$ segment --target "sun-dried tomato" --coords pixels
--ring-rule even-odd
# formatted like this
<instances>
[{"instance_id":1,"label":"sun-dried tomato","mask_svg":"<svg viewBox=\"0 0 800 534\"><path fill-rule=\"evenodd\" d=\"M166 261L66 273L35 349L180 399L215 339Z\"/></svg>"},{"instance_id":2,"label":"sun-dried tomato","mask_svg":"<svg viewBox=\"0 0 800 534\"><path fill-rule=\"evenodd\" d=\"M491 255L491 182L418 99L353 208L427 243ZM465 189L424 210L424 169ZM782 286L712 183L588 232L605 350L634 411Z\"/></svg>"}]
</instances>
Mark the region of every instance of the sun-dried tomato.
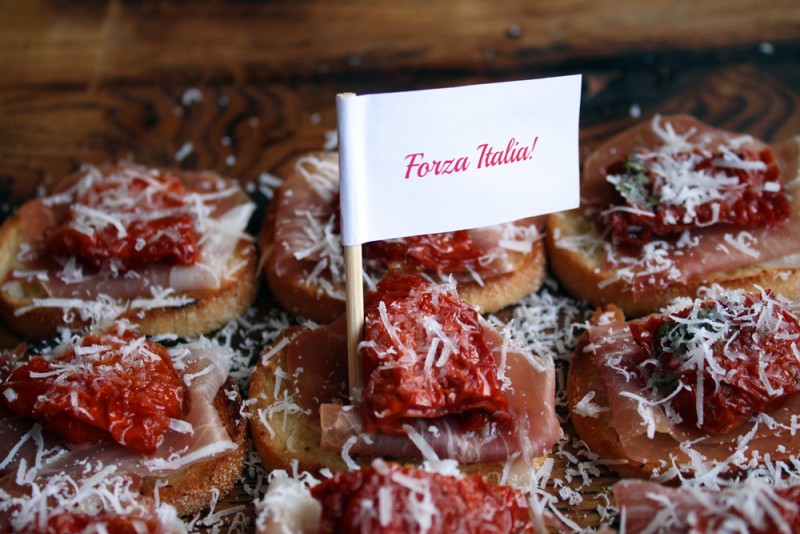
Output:
<instances>
[{"instance_id":1,"label":"sun-dried tomato","mask_svg":"<svg viewBox=\"0 0 800 534\"><path fill-rule=\"evenodd\" d=\"M458 297L455 292L430 283L418 276L398 271L391 271L368 297L365 306L365 329L364 340L360 347L365 385L364 400L367 428L389 434L402 433L401 426L417 418L432 418L450 414L461 414L462 425L484 425L488 416L499 422L511 420L506 399L497 376L497 365L487 345L477 312Z\"/></svg>"},{"instance_id":2,"label":"sun-dried tomato","mask_svg":"<svg viewBox=\"0 0 800 534\"><path fill-rule=\"evenodd\" d=\"M763 513L763 523L755 524L750 517L744 515L741 510L727 508L723 514L715 509L699 508L693 512L694 520L691 531L694 534L708 534L731 531L730 524L737 524L730 519L732 515L746 523L748 534L770 534L778 532L800 532L800 486L792 486L773 490L780 501L771 503L776 508L770 513Z\"/></svg>"},{"instance_id":3,"label":"sun-dried tomato","mask_svg":"<svg viewBox=\"0 0 800 534\"><path fill-rule=\"evenodd\" d=\"M365 257L370 258L378 258L391 267L411 271L418 271L427 270L448 273L464 272L470 269L480 269L479 261L483 254L473 242L467 230L421 235L369 243L365 248Z\"/></svg>"},{"instance_id":4,"label":"sun-dried tomato","mask_svg":"<svg viewBox=\"0 0 800 534\"><path fill-rule=\"evenodd\" d=\"M155 263L178 265L191 265L199 259L198 237L190 215L181 211L186 193L182 182L171 176L160 174L146 177L115 175L113 180L98 182L77 194L74 203L69 207L63 220L46 231L44 238L45 249L54 257L76 256L84 263L97 269L111 267L123 272Z\"/></svg>"},{"instance_id":5,"label":"sun-dried tomato","mask_svg":"<svg viewBox=\"0 0 800 534\"><path fill-rule=\"evenodd\" d=\"M160 531L158 520L154 517L148 518L109 513L105 513L97 515L91 515L83 513L63 513L52 516L48 519L46 528L42 534L66 534L90 532L104 532L110 534L154 534Z\"/></svg>"},{"instance_id":6,"label":"sun-dried tomato","mask_svg":"<svg viewBox=\"0 0 800 534\"><path fill-rule=\"evenodd\" d=\"M745 149L735 154L746 164L761 162L765 169L746 169L718 165L723 159L722 153L680 152L667 155L655 155L638 158L625 157L611 164L606 170L607 175L616 177L615 187L620 194L619 206L624 209L612 208L608 214L613 237L616 242L640 246L658 238L693 228L719 224L730 224L742 227L772 227L786 221L792 212L782 181L780 170L770 150L765 149L757 153ZM690 171L706 173L706 182L713 182L721 177L734 179L737 183L720 189L718 197L690 205L666 201L662 193L665 188L687 188L686 184L669 184L653 170L654 162L670 157L676 162L685 162L693 167ZM682 196L681 192L673 191L671 196Z\"/></svg>"},{"instance_id":7,"label":"sun-dried tomato","mask_svg":"<svg viewBox=\"0 0 800 534\"><path fill-rule=\"evenodd\" d=\"M7 407L18 415L35 418L41 421L43 426L63 438L68 445L76 445L113 440L133 450L149 455L155 453L172 419L182 417L185 388L174 368L166 348L129 330L86 336L81 343L52 358L36 356L14 370L2 384L2 397Z\"/></svg>"},{"instance_id":8,"label":"sun-dried tomato","mask_svg":"<svg viewBox=\"0 0 800 534\"><path fill-rule=\"evenodd\" d=\"M461 477L448 476L395 465L382 463L371 468L340 474L313 487L310 492L322 505L321 533L361 533L400 534L420 532L439 533L534 532L531 514L526 499L519 490L505 486L492 486L480 477Z\"/></svg>"},{"instance_id":9,"label":"sun-dried tomato","mask_svg":"<svg viewBox=\"0 0 800 534\"><path fill-rule=\"evenodd\" d=\"M697 309L691 306L672 314L652 317L643 322L630 324L635 340L658 361L658 368L653 375L654 382L666 395L680 389L669 401L685 422L695 425L712 434L720 434L736 428L749 419L776 406L788 396L800 392L800 364L797 359L800 323L797 316L768 292L764 295L746 293L735 309L726 303L713 300L702 301ZM702 424L698 424L698 388L702 388Z\"/></svg>"}]
</instances>

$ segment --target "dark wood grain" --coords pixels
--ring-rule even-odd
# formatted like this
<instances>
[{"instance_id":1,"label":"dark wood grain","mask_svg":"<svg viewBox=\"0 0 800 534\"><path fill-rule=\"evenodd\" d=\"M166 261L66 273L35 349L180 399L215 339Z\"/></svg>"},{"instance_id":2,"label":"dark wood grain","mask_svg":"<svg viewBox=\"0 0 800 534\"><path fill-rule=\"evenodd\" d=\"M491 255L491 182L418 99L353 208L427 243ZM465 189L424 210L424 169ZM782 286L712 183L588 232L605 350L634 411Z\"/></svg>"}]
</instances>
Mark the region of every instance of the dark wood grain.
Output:
<instances>
[{"instance_id":1,"label":"dark wood grain","mask_svg":"<svg viewBox=\"0 0 800 534\"><path fill-rule=\"evenodd\" d=\"M326 133L336 128L335 95L343 91L366 93L471 84L577 73L582 73L581 152L584 157L605 138L657 113L691 113L716 126L745 132L772 142L800 134L800 13L796 0L778 0L768 3L745 0L659 0L645 3L632 0L538 2L353 0L334 2L319 0L157 2L139 1L9 0L0 7L0 217L85 162L98 163L128 158L145 164L212 170L252 183L263 172L276 172L298 153L323 147ZM606 472L584 484L575 468L586 452L575 446L569 424L565 449L555 454L554 476L547 488L553 495L563 491L553 480L570 478L584 499L574 506L563 496L558 509L583 528L600 524L597 505L607 506L606 492L615 478ZM219 504L224 509L246 504L252 516L251 497L239 486ZM195 147L184 159L175 158L187 142ZM17 341L0 330L0 344L7 346ZM182 102L197 90L201 98ZM269 306L265 291L260 306ZM263 210L265 198L255 197Z\"/></svg>"},{"instance_id":2,"label":"dark wood grain","mask_svg":"<svg viewBox=\"0 0 800 534\"><path fill-rule=\"evenodd\" d=\"M666 49L702 49L757 44L762 41L783 42L797 39L800 11L793 0L704 2L692 0L660 0L651 2L572 0L557 2L431 2L427 0L391 1L387 0L234 2L144 2L136 1L86 2L41 0L4 2L0 19L0 72L6 73L0 85L71 84L92 88L110 83L164 81L192 83L230 81L241 83L364 72L465 71L501 72L522 67L538 67L579 59L608 57L624 53Z\"/></svg>"}]
</instances>

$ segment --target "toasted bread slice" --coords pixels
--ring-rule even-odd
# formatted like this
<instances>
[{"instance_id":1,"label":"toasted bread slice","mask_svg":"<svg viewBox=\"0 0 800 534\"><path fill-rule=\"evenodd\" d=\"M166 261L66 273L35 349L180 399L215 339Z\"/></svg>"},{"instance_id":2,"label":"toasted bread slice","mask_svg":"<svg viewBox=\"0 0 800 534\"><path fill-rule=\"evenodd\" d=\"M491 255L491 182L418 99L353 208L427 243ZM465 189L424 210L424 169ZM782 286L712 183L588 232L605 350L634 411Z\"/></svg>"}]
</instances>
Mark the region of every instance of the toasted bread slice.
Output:
<instances>
[{"instance_id":1,"label":"toasted bread slice","mask_svg":"<svg viewBox=\"0 0 800 534\"><path fill-rule=\"evenodd\" d=\"M276 243L277 226L285 223L286 214L294 216L297 197L310 189L306 179L308 175L325 176L326 187L333 191L332 195L338 200L338 159L335 153L316 152L299 156L284 174L286 178L268 207L262 226L259 239L264 276L277 302L289 313L321 323L332 322L345 311L343 276L335 277L326 269L311 275L315 268L304 263L305 258L296 260L286 255L282 249L293 246L286 242ZM470 277L462 277L458 282L459 293L464 300L475 306L483 313L492 313L517 302L540 287L546 271L545 248L540 238L532 243L530 252L508 252L509 269L502 273L484 277L480 282ZM333 257L325 259L330 263L342 261L338 241L328 246L339 248L330 252ZM380 278L384 268L373 271L367 263L365 269L372 278ZM327 217L335 211L335 205L325 205ZM436 279L436 273L429 273Z\"/></svg>"},{"instance_id":2,"label":"toasted bread slice","mask_svg":"<svg viewBox=\"0 0 800 534\"><path fill-rule=\"evenodd\" d=\"M268 469L316 473L326 469L336 473L349 470L348 463L343 454L322 449L320 445L322 436L318 423L311 422L308 415L294 402L292 379L287 377L286 349L280 347L300 333L304 328L293 327L284 331L271 348L266 349L253 372L248 395L250 402L250 429L252 440L264 466ZM524 487L529 481L532 467L540 467L547 457L535 458L530 464L522 460L513 461L508 465L502 462L466 464L460 466L460 470L466 474L482 475L491 483L506 483L513 486ZM368 466L373 458L355 455L347 459L363 467Z\"/></svg>"},{"instance_id":3,"label":"toasted bread slice","mask_svg":"<svg viewBox=\"0 0 800 534\"><path fill-rule=\"evenodd\" d=\"M790 299L800 298L800 254L795 254L784 260L752 265L734 269L724 270L693 278L685 282L674 283L665 288L635 295L630 283L620 276L620 272L606 264L605 242L593 222L579 209L549 215L545 240L548 259L554 274L566 289L573 295L584 300L597 307L613 304L621 308L627 317L638 317L657 311L679 296L695 297L701 287L717 284L725 288L753 290L759 287L771 289L776 293ZM785 181L791 188L794 195L798 195L798 170L800 166L800 137L796 137L773 147L790 174ZM800 204L795 200L792 205L797 209Z\"/></svg>"},{"instance_id":4,"label":"toasted bread slice","mask_svg":"<svg viewBox=\"0 0 800 534\"><path fill-rule=\"evenodd\" d=\"M111 318L127 319L138 326L143 333L151 335L171 333L183 336L194 336L219 328L248 309L258 292L257 257L254 242L244 237L239 238L226 262L216 287L169 293L167 301L162 304L149 293L132 298L59 298L51 299L42 282L37 277L11 280L18 255L23 245L25 228L22 216L19 211L6 220L0 228L0 310L0 316L9 327L25 339L36 340L55 336L59 327L80 328ZM168 172L188 183L195 183L210 179L220 180L216 175L175 171ZM247 202L243 192L238 192L241 202ZM66 182L74 181L75 177L67 177Z\"/></svg>"},{"instance_id":5,"label":"toasted bread slice","mask_svg":"<svg viewBox=\"0 0 800 534\"><path fill-rule=\"evenodd\" d=\"M631 460L625 452L620 442L619 436L615 430L608 399L601 384L600 378L590 358L583 355L583 350L588 340L584 337L579 342L575 350L575 355L570 363L567 379L567 405L575 431L593 452L603 459L617 461L612 464L613 470L625 477L648 478L653 471L658 468L658 464L639 463ZM597 408L597 412L591 416L582 414L576 407L581 400L593 392L592 402ZM595 312L592 320L596 321L602 313L609 313L618 321L626 319L618 307L612 305Z\"/></svg>"},{"instance_id":6,"label":"toasted bread slice","mask_svg":"<svg viewBox=\"0 0 800 534\"><path fill-rule=\"evenodd\" d=\"M175 507L178 514L182 516L194 514L209 508L212 501L227 494L238 480L242 472L248 448L247 425L242 413L242 399L235 385L229 380L220 389L214 400L214 406L236 448L220 456L193 464L162 477L145 477L141 490L143 495L153 496L157 493L159 500ZM235 392L230 397L227 392Z\"/></svg>"},{"instance_id":7,"label":"toasted bread slice","mask_svg":"<svg viewBox=\"0 0 800 534\"><path fill-rule=\"evenodd\" d=\"M649 314L665 306L677 297L695 297L700 288L716 284L729 289L739 289L754 290L758 287L768 288L788 298L800 297L800 267L747 267L719 272L683 283L676 283L664 289L635 296L629 283L621 279L616 279L616 273L605 265L605 256L602 239L591 221L577 209L550 215L548 219L548 231L545 237L547 256L554 274L568 292L596 307L600 307L613 304L621 308L627 317L637 317Z\"/></svg>"},{"instance_id":8,"label":"toasted bread slice","mask_svg":"<svg viewBox=\"0 0 800 534\"><path fill-rule=\"evenodd\" d=\"M678 471L685 477L713 473L724 476L733 476L762 463L764 456L777 464L793 461L797 445L792 441L794 433L787 424L796 410L797 396L784 397L763 415L770 424L762 425L758 411L738 427L732 426L723 433L715 433L698 428L688 423L680 424L680 417L654 413L646 410L666 403L678 390L656 401L647 397L646 391L637 389L637 368L645 368L644 362L634 366L628 360L631 348L637 351L633 335L607 338L592 335L587 331L580 339L570 363L567 379L567 406L575 431L591 450L609 463L609 468L625 477L644 478L670 474L673 479ZM595 310L589 325L609 325L611 336L620 335L620 325L628 326L619 307L611 305ZM729 393L727 402L731 405L747 405L746 392ZM633 425L622 432L632 432L627 451L617 429L619 423ZM708 419L716 414L725 422L725 409L716 404L717 412L704 410ZM594 361L592 353L599 350L610 355L601 363ZM769 328L780 328L780 322L773 319L765 335L780 337ZM636 406L618 404L621 398L633 399ZM744 369L753 362L745 359L734 364ZM619 395L613 408L608 395ZM713 292L724 296L728 290L713 288ZM616 373L617 381L609 380L607 372ZM737 379L743 384L747 383L746 373ZM740 331L735 329L730 339L736 338ZM642 348L642 354L657 358ZM698 332L709 332L699 326Z\"/></svg>"}]
</instances>

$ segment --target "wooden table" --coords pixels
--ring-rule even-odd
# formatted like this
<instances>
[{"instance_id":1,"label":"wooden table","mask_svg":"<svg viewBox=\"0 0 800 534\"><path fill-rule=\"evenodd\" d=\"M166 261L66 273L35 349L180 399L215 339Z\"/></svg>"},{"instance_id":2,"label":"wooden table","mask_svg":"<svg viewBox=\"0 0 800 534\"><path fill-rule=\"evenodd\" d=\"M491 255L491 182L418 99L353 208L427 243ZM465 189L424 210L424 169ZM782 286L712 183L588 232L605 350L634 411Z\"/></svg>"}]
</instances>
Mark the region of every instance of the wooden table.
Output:
<instances>
[{"instance_id":1,"label":"wooden table","mask_svg":"<svg viewBox=\"0 0 800 534\"><path fill-rule=\"evenodd\" d=\"M213 170L254 183L262 172L275 172L297 153L323 147L327 132L335 129L335 94L345 91L360 93L404 90L582 73L581 153L584 157L600 140L656 113L689 112L717 126L743 131L773 142L800 132L800 7L796 0L754 1L657 0L645 3L631 0L536 2L388 0L186 2L6 0L0 11L0 217L84 162L100 163L125 157L147 164ZM562 501L561 508L582 526L597 524L596 503L588 499L574 508ZM248 500L239 490L225 504ZM598 490L612 479L600 477L596 483Z\"/></svg>"}]
</instances>

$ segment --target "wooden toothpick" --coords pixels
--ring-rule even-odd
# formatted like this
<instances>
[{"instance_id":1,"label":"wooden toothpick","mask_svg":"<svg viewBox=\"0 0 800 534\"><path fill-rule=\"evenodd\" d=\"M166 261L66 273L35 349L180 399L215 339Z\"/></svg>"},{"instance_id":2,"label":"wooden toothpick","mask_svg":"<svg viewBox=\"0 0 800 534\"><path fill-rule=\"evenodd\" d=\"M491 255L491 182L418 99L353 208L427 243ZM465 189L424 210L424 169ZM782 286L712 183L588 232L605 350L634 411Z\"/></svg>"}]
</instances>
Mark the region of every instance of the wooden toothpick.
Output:
<instances>
[{"instance_id":1,"label":"wooden toothpick","mask_svg":"<svg viewBox=\"0 0 800 534\"><path fill-rule=\"evenodd\" d=\"M344 246L345 271L346 279L346 307L349 384L351 399L357 398L356 391L362 387L362 376L361 361L358 355L357 347L362 335L364 320L362 268L362 245Z\"/></svg>"}]
</instances>

